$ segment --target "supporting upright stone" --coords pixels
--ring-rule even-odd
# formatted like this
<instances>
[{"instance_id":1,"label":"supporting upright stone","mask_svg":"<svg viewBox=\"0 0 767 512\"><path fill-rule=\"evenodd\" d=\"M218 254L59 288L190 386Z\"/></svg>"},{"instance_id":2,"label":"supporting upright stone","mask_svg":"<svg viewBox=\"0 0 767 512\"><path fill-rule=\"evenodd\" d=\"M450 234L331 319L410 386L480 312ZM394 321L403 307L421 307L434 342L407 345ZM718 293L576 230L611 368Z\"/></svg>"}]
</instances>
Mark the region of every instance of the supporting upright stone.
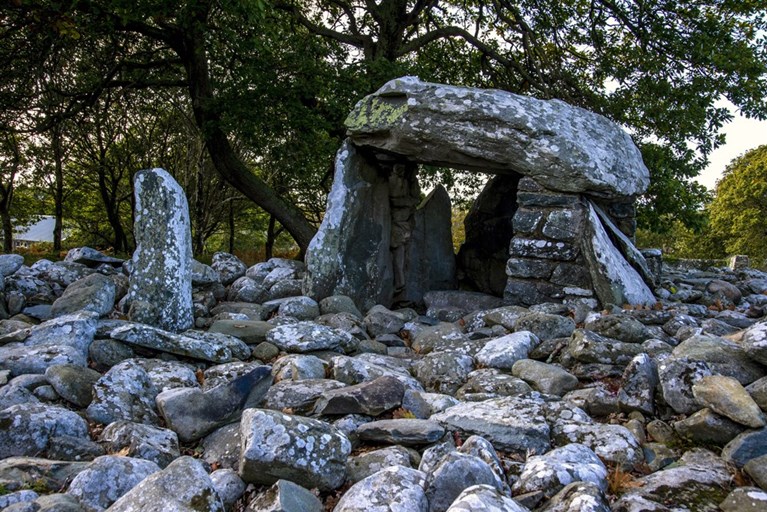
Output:
<instances>
[{"instance_id":1,"label":"supporting upright stone","mask_svg":"<svg viewBox=\"0 0 767 512\"><path fill-rule=\"evenodd\" d=\"M651 305L657 302L652 292L645 283L639 273L629 264L621 253L613 244L594 207L589 205L588 220L584 236L581 240L582 250L587 259L594 289L601 303L606 304L610 303L618 305L628 304L635 305Z\"/></svg>"},{"instance_id":2,"label":"supporting upright stone","mask_svg":"<svg viewBox=\"0 0 767 512\"><path fill-rule=\"evenodd\" d=\"M392 224L388 181L379 171L376 164L370 162L347 140L337 153L333 185L328 198L327 208L321 227L309 246L306 257L307 274L304 283L304 294L319 299L334 295L346 295L353 298L358 307L366 309L377 303L387 305L391 303L393 295L393 271L390 243Z\"/></svg>"},{"instance_id":3,"label":"supporting upright stone","mask_svg":"<svg viewBox=\"0 0 767 512\"><path fill-rule=\"evenodd\" d=\"M456 261L453 248L450 198L445 188L440 185L433 190L419 206L415 214L415 226L408 250L405 273L405 288L398 300L406 304L422 304L425 293L432 290L447 290L455 288Z\"/></svg>"},{"instance_id":4,"label":"supporting upright stone","mask_svg":"<svg viewBox=\"0 0 767 512\"><path fill-rule=\"evenodd\" d=\"M191 270L192 252L189 211L185 194L179 185L167 171L157 168L136 173L134 183L136 202L134 232L137 246L133 256L133 270L130 276L129 300L130 304L129 316L131 320L174 332L185 331L193 326Z\"/></svg>"},{"instance_id":5,"label":"supporting upright stone","mask_svg":"<svg viewBox=\"0 0 767 512\"><path fill-rule=\"evenodd\" d=\"M519 180L519 175L497 175L489 180L473 204L464 221L465 234L466 238L460 249L458 256L459 278L472 289L499 296L503 294L506 283L506 265L509 258L509 243L514 234L513 220L517 209L517 191ZM532 224L540 220L540 213L536 211L526 217L527 223Z\"/></svg>"}]
</instances>

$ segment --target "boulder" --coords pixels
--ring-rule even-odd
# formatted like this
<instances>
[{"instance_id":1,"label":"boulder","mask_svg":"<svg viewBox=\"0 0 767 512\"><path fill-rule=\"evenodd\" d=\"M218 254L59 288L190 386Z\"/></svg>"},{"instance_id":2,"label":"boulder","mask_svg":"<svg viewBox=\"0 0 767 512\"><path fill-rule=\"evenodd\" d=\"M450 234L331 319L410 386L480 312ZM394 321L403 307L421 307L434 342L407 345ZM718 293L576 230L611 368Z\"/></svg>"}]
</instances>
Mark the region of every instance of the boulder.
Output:
<instances>
[{"instance_id":1,"label":"boulder","mask_svg":"<svg viewBox=\"0 0 767 512\"><path fill-rule=\"evenodd\" d=\"M520 396L497 398L475 403L461 403L432 416L431 419L440 423L448 429L457 431L466 437L475 434L483 437L490 441L497 450L526 454L530 451L542 454L550 448L550 430L544 416L544 401L534 394Z\"/></svg>"},{"instance_id":2,"label":"boulder","mask_svg":"<svg viewBox=\"0 0 767 512\"><path fill-rule=\"evenodd\" d=\"M147 477L125 494L110 507L110 512L224 512L224 505L217 493L212 481L201 462L191 457L185 456L177 459L164 469Z\"/></svg>"},{"instance_id":3,"label":"boulder","mask_svg":"<svg viewBox=\"0 0 767 512\"><path fill-rule=\"evenodd\" d=\"M98 441L104 446L109 453L123 453L127 456L152 461L162 469L180 456L178 437L172 430L128 421L120 420L109 424L102 432Z\"/></svg>"},{"instance_id":4,"label":"boulder","mask_svg":"<svg viewBox=\"0 0 767 512\"><path fill-rule=\"evenodd\" d=\"M263 398L272 382L270 366L255 366L247 373L227 383L223 383L204 391L199 388L176 388L157 394L156 401L160 413L169 428L177 433L181 442L191 442L199 439L221 426L238 420L244 409L258 405Z\"/></svg>"},{"instance_id":5,"label":"boulder","mask_svg":"<svg viewBox=\"0 0 767 512\"><path fill-rule=\"evenodd\" d=\"M136 201L134 231L136 238L136 249L133 255L133 270L130 275L130 287L127 298L130 303L130 320L147 324L167 331L178 332L191 328L193 324L192 299L192 254L190 222L187 200L182 189L169 173L162 169L138 171L134 179L134 185Z\"/></svg>"},{"instance_id":6,"label":"boulder","mask_svg":"<svg viewBox=\"0 0 767 512\"><path fill-rule=\"evenodd\" d=\"M151 474L160 471L160 467L153 462L130 457L106 455L95 459L82 471L75 477L67 489L67 493L78 499L89 512L99 512L105 510L126 493Z\"/></svg>"},{"instance_id":7,"label":"boulder","mask_svg":"<svg viewBox=\"0 0 767 512\"><path fill-rule=\"evenodd\" d=\"M382 470L356 483L346 492L333 510L337 512L388 512L394 510L405 512L430 512L429 501L424 491L426 475L417 470L400 466L393 466Z\"/></svg>"},{"instance_id":8,"label":"boulder","mask_svg":"<svg viewBox=\"0 0 767 512\"><path fill-rule=\"evenodd\" d=\"M116 293L116 287L114 281L102 274L94 273L80 280L76 281L67 287L63 295L54 302L51 309L52 316L56 317L82 310L95 312L100 316L106 315L114 308Z\"/></svg>"},{"instance_id":9,"label":"boulder","mask_svg":"<svg viewBox=\"0 0 767 512\"><path fill-rule=\"evenodd\" d=\"M575 443L571 443L550 451L546 454L529 457L525 463L519 478L513 485L513 491L515 495L540 491L549 499L566 486L574 482L590 482L596 485L604 493L607 489L607 468L592 450L584 445Z\"/></svg>"},{"instance_id":10,"label":"boulder","mask_svg":"<svg viewBox=\"0 0 767 512\"><path fill-rule=\"evenodd\" d=\"M285 479L298 482L310 488L316 487L322 490L332 490L341 486L345 478L345 468L346 460L351 450L351 444L345 435L325 422L262 409L247 409L243 412L240 430L242 440L239 473L246 483L271 484L280 479Z\"/></svg>"}]
</instances>

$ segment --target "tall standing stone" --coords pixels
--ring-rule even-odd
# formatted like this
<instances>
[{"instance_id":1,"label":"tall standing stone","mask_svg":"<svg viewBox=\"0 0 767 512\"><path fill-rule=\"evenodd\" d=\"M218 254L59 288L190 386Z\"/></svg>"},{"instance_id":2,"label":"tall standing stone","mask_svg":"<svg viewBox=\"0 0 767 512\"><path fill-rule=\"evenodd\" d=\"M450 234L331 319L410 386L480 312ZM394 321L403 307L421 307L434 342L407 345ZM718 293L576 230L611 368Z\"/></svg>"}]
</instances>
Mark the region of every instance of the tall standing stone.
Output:
<instances>
[{"instance_id":1,"label":"tall standing stone","mask_svg":"<svg viewBox=\"0 0 767 512\"><path fill-rule=\"evenodd\" d=\"M192 251L189 210L185 194L179 185L167 171L156 168L137 172L134 182L136 202L134 232L137 247L133 255L133 270L130 277L129 299L130 303L129 319L169 331L178 332L191 328L193 323L191 269Z\"/></svg>"},{"instance_id":2,"label":"tall standing stone","mask_svg":"<svg viewBox=\"0 0 767 512\"><path fill-rule=\"evenodd\" d=\"M309 246L306 257L307 274L303 290L305 295L320 299L333 295L347 295L365 310L377 303L390 305L393 294L393 270L390 249L391 225L388 181L378 170L375 164L367 159L347 140L337 153L334 179L322 225Z\"/></svg>"}]
</instances>

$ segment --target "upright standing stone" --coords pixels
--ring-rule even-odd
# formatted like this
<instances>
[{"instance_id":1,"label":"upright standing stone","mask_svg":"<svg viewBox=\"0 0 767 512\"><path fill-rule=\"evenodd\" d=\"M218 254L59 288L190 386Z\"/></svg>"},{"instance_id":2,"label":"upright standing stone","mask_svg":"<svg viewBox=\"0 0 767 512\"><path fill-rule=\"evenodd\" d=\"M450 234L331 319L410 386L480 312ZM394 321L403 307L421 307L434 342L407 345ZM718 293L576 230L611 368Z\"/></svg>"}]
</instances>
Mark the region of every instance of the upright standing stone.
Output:
<instances>
[{"instance_id":1,"label":"upright standing stone","mask_svg":"<svg viewBox=\"0 0 767 512\"><path fill-rule=\"evenodd\" d=\"M133 270L130 277L130 319L169 331L178 332L191 328L193 324L191 270L192 252L189 214L187 201L183 190L167 171L157 168L137 172L134 183L136 200L134 232L137 247L133 256Z\"/></svg>"},{"instance_id":2,"label":"upright standing stone","mask_svg":"<svg viewBox=\"0 0 767 512\"><path fill-rule=\"evenodd\" d=\"M405 272L406 278L403 291L399 299L403 303L421 304L425 293L432 290L455 289L456 262L453 247L450 197L444 187L440 185L427 196L419 206L414 215L415 224L408 250Z\"/></svg>"},{"instance_id":3,"label":"upright standing stone","mask_svg":"<svg viewBox=\"0 0 767 512\"><path fill-rule=\"evenodd\" d=\"M328 200L328 205L321 227L309 246L306 257L307 274L303 287L304 294L317 299L339 294L349 296L359 305L366 309L377 303L390 305L393 295L393 269L390 249L391 225L388 180L347 140L337 154L334 181Z\"/></svg>"}]
</instances>

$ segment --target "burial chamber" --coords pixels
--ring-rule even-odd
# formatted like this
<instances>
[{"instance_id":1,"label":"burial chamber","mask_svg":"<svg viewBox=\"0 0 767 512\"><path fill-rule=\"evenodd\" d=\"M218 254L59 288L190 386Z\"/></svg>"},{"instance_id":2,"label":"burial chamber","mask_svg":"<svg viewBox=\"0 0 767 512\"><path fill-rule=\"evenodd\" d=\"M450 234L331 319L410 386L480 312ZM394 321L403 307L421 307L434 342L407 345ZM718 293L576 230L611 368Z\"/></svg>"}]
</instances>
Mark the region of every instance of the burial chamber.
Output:
<instances>
[{"instance_id":1,"label":"burial chamber","mask_svg":"<svg viewBox=\"0 0 767 512\"><path fill-rule=\"evenodd\" d=\"M576 300L618 304L651 304L656 301L650 289L656 277L632 241L635 229L634 201L649 185L649 173L629 135L605 117L554 99L545 101L501 91L459 87L424 82L413 76L392 80L357 104L346 120L348 137L336 155L334 180L323 221L307 252L304 293L318 300L336 294L349 295L363 309L379 303L389 307L395 304L421 305L425 292L463 287L503 297L504 303L525 305ZM421 164L492 174L465 220L466 239L457 256L453 253L450 198L444 188L438 187L422 201L416 173Z\"/></svg>"}]
</instances>

